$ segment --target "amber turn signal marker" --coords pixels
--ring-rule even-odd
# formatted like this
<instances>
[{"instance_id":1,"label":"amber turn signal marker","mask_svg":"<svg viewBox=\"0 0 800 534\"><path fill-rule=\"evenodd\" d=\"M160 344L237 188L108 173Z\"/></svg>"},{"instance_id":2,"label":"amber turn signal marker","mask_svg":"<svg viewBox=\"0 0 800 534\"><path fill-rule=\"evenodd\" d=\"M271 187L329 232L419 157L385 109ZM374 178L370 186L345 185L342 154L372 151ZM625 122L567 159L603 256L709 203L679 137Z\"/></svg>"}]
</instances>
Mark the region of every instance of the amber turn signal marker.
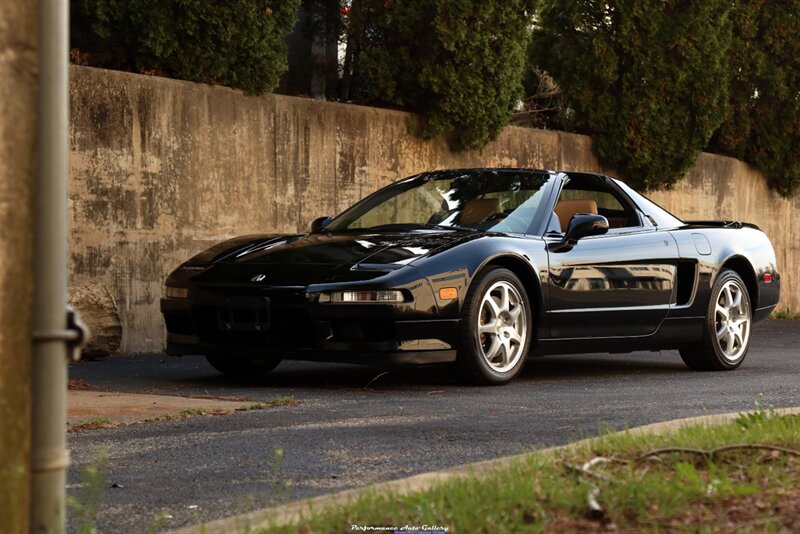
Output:
<instances>
[{"instance_id":1,"label":"amber turn signal marker","mask_svg":"<svg viewBox=\"0 0 800 534\"><path fill-rule=\"evenodd\" d=\"M447 288L441 288L439 291L439 295L440 299L445 300L450 300L458 298L458 293L457 288L453 287L449 287Z\"/></svg>"}]
</instances>

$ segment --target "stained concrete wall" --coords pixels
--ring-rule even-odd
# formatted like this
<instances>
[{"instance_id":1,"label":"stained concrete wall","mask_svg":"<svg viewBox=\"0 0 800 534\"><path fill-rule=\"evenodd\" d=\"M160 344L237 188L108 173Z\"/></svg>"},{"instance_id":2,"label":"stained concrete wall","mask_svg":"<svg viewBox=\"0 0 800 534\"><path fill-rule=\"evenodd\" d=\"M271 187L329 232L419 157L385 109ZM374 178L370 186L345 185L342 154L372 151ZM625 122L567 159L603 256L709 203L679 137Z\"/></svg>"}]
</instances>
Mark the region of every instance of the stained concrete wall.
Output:
<instances>
[{"instance_id":1,"label":"stained concrete wall","mask_svg":"<svg viewBox=\"0 0 800 534\"><path fill-rule=\"evenodd\" d=\"M258 232L293 232L307 228L314 217L338 213L356 200L386 184L419 171L446 167L507 166L572 170L599 170L587 137L553 131L510 128L480 153L452 154L443 140L421 141L408 133L409 113L281 96L248 97L232 89L82 67L71 67L71 283L76 286L106 286L116 300L124 328L121 351L154 351L162 347L163 327L157 308L165 277L179 263L210 244L234 235ZM760 175L739 161L704 153L688 177L671 192L654 194L654 199L683 218L736 218L760 224L772 238L784 276L781 308L800 310L800 227L791 217L800 214L800 197L787 202L769 191Z\"/></svg>"},{"instance_id":2,"label":"stained concrete wall","mask_svg":"<svg viewBox=\"0 0 800 534\"><path fill-rule=\"evenodd\" d=\"M39 84L38 26L39 4L32 2L0 2L0 278L0 426L0 533L23 534L32 530L29 519L31 486L32 390L33 269L34 265L33 235L36 150L37 93Z\"/></svg>"}]
</instances>

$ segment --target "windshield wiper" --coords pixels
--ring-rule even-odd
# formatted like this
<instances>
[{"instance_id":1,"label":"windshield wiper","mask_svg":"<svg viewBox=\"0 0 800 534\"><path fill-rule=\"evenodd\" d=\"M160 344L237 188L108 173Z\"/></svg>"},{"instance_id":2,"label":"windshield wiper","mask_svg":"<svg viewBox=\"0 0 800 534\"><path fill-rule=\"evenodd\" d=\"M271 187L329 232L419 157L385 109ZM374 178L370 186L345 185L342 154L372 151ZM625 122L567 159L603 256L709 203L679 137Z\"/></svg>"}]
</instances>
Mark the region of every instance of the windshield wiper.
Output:
<instances>
[{"instance_id":1,"label":"windshield wiper","mask_svg":"<svg viewBox=\"0 0 800 534\"><path fill-rule=\"evenodd\" d=\"M429 225L425 225L425 226L432 229L454 230L471 232L474 233L479 233L484 231L474 228L456 225Z\"/></svg>"},{"instance_id":2,"label":"windshield wiper","mask_svg":"<svg viewBox=\"0 0 800 534\"><path fill-rule=\"evenodd\" d=\"M481 232L481 230L468 227L453 225L426 224L420 223L391 223L364 228L359 230L375 231L386 230L398 230L402 231L417 230L443 230L477 232Z\"/></svg>"}]
</instances>

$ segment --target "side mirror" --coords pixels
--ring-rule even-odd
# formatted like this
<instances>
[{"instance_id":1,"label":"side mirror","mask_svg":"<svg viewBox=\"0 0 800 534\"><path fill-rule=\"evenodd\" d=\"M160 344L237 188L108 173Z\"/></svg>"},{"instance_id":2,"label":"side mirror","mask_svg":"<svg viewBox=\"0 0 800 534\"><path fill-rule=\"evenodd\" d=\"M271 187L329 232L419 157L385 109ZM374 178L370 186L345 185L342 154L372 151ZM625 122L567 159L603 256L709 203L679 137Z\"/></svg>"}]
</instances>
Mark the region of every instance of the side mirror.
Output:
<instances>
[{"instance_id":1,"label":"side mirror","mask_svg":"<svg viewBox=\"0 0 800 534\"><path fill-rule=\"evenodd\" d=\"M564 237L560 242L554 243L549 247L552 252L565 252L570 250L577 244L578 240L586 237L605 234L609 228L608 220L601 215L593 214L578 213L573 216L570 221Z\"/></svg>"},{"instance_id":2,"label":"side mirror","mask_svg":"<svg viewBox=\"0 0 800 534\"><path fill-rule=\"evenodd\" d=\"M311 224L311 233L318 233L324 230L324 229L333 219L328 216L323 216L313 220Z\"/></svg>"}]
</instances>

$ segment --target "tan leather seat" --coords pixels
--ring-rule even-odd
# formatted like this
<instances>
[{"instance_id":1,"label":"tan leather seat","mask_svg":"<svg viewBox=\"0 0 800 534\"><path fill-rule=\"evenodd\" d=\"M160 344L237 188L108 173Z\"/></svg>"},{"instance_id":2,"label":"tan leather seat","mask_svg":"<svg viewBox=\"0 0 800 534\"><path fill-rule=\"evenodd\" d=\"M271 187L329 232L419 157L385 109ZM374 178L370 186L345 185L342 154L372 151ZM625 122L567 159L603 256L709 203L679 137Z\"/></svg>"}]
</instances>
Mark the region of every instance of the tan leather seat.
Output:
<instances>
[{"instance_id":1,"label":"tan leather seat","mask_svg":"<svg viewBox=\"0 0 800 534\"><path fill-rule=\"evenodd\" d=\"M487 198L483 199L473 199L466 202L458 222L462 225L467 225L476 223L482 221L490 215L499 212L499 199L495 198Z\"/></svg>"},{"instance_id":2,"label":"tan leather seat","mask_svg":"<svg viewBox=\"0 0 800 534\"><path fill-rule=\"evenodd\" d=\"M573 200L561 200L557 203L554 211L558 216L562 231L566 232L569 222L574 215L578 213L583 213L598 214L596 201L588 199L575 199Z\"/></svg>"}]
</instances>

